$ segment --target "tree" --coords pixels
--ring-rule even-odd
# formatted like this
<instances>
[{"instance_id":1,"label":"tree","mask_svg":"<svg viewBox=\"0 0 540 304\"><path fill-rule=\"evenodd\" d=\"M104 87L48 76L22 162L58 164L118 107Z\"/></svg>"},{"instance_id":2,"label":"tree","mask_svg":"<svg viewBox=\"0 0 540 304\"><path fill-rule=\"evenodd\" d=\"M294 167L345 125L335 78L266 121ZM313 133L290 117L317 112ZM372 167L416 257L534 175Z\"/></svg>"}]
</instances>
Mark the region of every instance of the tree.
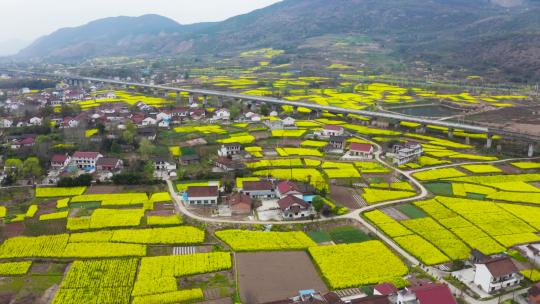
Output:
<instances>
[{"instance_id":1,"label":"tree","mask_svg":"<svg viewBox=\"0 0 540 304\"><path fill-rule=\"evenodd\" d=\"M269 108L267 104L263 104L261 107L260 112L261 110L261 115L266 116L268 116L270 111L269 112Z\"/></svg>"},{"instance_id":2,"label":"tree","mask_svg":"<svg viewBox=\"0 0 540 304\"><path fill-rule=\"evenodd\" d=\"M28 177L36 178L40 176L42 171L42 169L38 158L36 157L29 157L24 161L23 166L23 172L25 176L30 176Z\"/></svg>"},{"instance_id":3,"label":"tree","mask_svg":"<svg viewBox=\"0 0 540 304\"><path fill-rule=\"evenodd\" d=\"M233 105L229 108L230 114L230 116L233 120L239 117L240 113L241 112L239 107L235 105Z\"/></svg>"},{"instance_id":4,"label":"tree","mask_svg":"<svg viewBox=\"0 0 540 304\"><path fill-rule=\"evenodd\" d=\"M64 177L59 180L57 184L57 186L62 187L69 187L86 186L90 186L92 181L92 175L88 174L83 174L79 176L74 178L68 177Z\"/></svg>"},{"instance_id":5,"label":"tree","mask_svg":"<svg viewBox=\"0 0 540 304\"><path fill-rule=\"evenodd\" d=\"M147 160L151 154L152 154L155 149L155 146L146 138L142 138L139 143L139 147L138 151L142 158L142 159Z\"/></svg>"},{"instance_id":6,"label":"tree","mask_svg":"<svg viewBox=\"0 0 540 304\"><path fill-rule=\"evenodd\" d=\"M147 180L153 180L154 176L154 166L152 162L151 161L147 161L144 167L144 174Z\"/></svg>"},{"instance_id":7,"label":"tree","mask_svg":"<svg viewBox=\"0 0 540 304\"><path fill-rule=\"evenodd\" d=\"M122 139L126 142L130 144L132 144L134 141L135 136L136 132L136 125L130 121L126 124L126 129L122 134Z\"/></svg>"},{"instance_id":8,"label":"tree","mask_svg":"<svg viewBox=\"0 0 540 304\"><path fill-rule=\"evenodd\" d=\"M13 175L11 176L17 177L21 172L23 168L23 163L20 159L14 158L10 158L5 161L5 170L7 175Z\"/></svg>"},{"instance_id":9,"label":"tree","mask_svg":"<svg viewBox=\"0 0 540 304\"><path fill-rule=\"evenodd\" d=\"M320 212L322 209L326 204L324 201L320 196L317 196L313 199L312 204L312 205L315 210L315 211Z\"/></svg>"}]
</instances>

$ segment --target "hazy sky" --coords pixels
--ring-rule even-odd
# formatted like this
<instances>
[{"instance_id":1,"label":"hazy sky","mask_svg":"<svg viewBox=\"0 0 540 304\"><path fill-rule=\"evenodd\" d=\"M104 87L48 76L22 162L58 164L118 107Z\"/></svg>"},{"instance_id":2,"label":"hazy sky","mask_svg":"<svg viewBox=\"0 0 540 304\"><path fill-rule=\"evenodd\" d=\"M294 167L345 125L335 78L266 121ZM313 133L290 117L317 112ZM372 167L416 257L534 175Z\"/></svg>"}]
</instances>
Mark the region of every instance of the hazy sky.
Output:
<instances>
[{"instance_id":1,"label":"hazy sky","mask_svg":"<svg viewBox=\"0 0 540 304\"><path fill-rule=\"evenodd\" d=\"M0 0L0 41L15 38L30 41L38 37L52 32L60 28L81 25L96 19L115 16L137 16L151 13L166 16L184 24L207 21L219 21L240 14L264 7L281 0Z\"/></svg>"}]
</instances>

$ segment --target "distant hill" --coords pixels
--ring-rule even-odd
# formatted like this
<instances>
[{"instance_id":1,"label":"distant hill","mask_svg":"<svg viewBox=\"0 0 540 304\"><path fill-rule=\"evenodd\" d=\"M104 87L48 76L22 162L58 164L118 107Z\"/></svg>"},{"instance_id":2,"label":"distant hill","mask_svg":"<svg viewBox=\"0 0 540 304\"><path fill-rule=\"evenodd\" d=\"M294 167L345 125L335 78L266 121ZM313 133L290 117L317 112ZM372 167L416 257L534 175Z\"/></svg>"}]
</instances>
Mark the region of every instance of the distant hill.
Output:
<instances>
[{"instance_id":1,"label":"distant hill","mask_svg":"<svg viewBox=\"0 0 540 304\"><path fill-rule=\"evenodd\" d=\"M362 34L392 49L394 55L408 60L417 58L439 62L485 68L496 66L512 73L518 73L518 78L540 77L540 53L539 49L540 29L540 1L535 0L307 0L284 0L268 7L220 22L189 25L181 25L172 20L154 15L148 15L136 18L126 17L109 18L95 21L81 27L62 29L50 35L41 38L19 53L19 57L78 58L118 55L165 55L189 53L219 53L240 51L262 47L284 48L292 52L307 39L328 34Z\"/></svg>"},{"instance_id":2,"label":"distant hill","mask_svg":"<svg viewBox=\"0 0 540 304\"><path fill-rule=\"evenodd\" d=\"M61 29L49 35L42 37L20 52L17 56L24 57L75 58L82 58L100 56L158 54L165 48L169 48L169 44L183 27L175 21L171 19L157 15L144 15L139 17L116 17L101 19L79 27Z\"/></svg>"}]
</instances>

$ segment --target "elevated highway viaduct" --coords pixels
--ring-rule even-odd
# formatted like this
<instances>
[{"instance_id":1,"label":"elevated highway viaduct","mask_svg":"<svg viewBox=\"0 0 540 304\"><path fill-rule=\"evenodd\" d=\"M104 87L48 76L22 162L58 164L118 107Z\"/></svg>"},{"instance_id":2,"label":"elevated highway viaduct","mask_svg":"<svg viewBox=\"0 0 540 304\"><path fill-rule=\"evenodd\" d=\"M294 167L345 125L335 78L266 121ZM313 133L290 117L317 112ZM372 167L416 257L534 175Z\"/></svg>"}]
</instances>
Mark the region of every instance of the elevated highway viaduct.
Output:
<instances>
[{"instance_id":1,"label":"elevated highway viaduct","mask_svg":"<svg viewBox=\"0 0 540 304\"><path fill-rule=\"evenodd\" d=\"M536 145L540 145L540 134L535 135L513 132L507 130L467 124L397 114L344 108L332 106L326 106L312 103L292 101L271 97L248 95L234 92L202 89L183 88L177 87L131 82L109 79L98 78L64 74L41 73L17 70L0 70L5 73L15 76L29 76L60 80L65 81L74 86L82 86L94 83L107 84L125 87L136 87L145 89L169 92L176 92L177 96L183 92L188 94L191 101L195 95L202 96L205 103L208 96L213 96L223 98L264 103L279 106L290 106L296 110L301 107L306 108L319 113L326 111L333 114L342 114L346 116L352 114L373 118L379 118L393 121L417 123L423 128L427 126L435 126L447 128L449 137L452 137L455 130L461 130L465 132L487 134L486 143L486 148L491 148L494 135L521 141L526 142L528 146L528 156L533 157Z\"/></svg>"}]
</instances>

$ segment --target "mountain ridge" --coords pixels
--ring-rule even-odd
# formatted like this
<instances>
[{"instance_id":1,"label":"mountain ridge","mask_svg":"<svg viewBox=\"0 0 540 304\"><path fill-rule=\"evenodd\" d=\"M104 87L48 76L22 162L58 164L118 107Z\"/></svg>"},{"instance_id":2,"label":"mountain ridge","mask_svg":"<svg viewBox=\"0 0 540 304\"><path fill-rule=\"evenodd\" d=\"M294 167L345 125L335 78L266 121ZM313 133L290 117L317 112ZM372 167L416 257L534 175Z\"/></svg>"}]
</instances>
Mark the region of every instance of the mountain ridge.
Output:
<instances>
[{"instance_id":1,"label":"mountain ridge","mask_svg":"<svg viewBox=\"0 0 540 304\"><path fill-rule=\"evenodd\" d=\"M263 47L294 49L310 38L331 34L362 34L386 45L405 60L413 58L425 59L434 58L450 63L456 59L461 66L483 62L488 65L499 65L504 69L515 72L521 67L527 67L526 76L540 77L539 67L540 55L535 44L540 33L540 1L533 0L361 0L285 0L263 8L219 22L182 25L171 19L156 15L146 15L139 17L116 17L97 20L80 27L61 29L38 40L18 54L18 58L33 58L77 59L104 56L149 56L195 54L216 54L226 52L236 52ZM504 50L502 58L493 55L499 50ZM514 49L508 47L519 42ZM504 60L518 61L510 64ZM485 53L479 46L485 46ZM476 51L471 52L469 45ZM526 36L531 38L527 43Z\"/></svg>"}]
</instances>

